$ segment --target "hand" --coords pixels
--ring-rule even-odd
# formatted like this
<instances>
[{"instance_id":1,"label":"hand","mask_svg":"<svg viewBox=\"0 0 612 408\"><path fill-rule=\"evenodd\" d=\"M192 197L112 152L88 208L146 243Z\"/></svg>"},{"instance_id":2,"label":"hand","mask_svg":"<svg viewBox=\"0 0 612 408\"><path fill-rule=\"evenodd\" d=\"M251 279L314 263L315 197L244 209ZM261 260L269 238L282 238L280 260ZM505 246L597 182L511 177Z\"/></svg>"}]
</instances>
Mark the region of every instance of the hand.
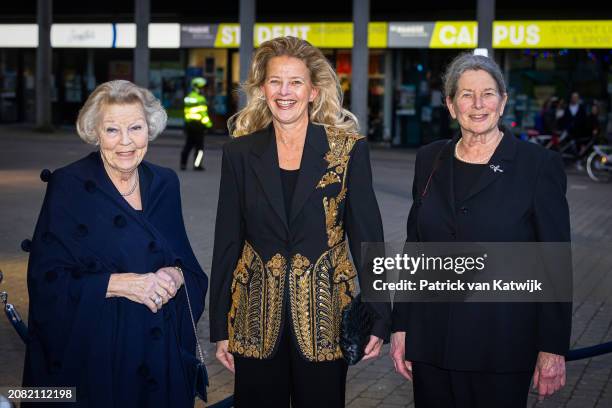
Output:
<instances>
[{"instance_id":1,"label":"hand","mask_svg":"<svg viewBox=\"0 0 612 408\"><path fill-rule=\"evenodd\" d=\"M533 377L533 389L538 389L538 400L542 401L545 396L549 396L563 387L566 381L566 376L565 357L560 355L544 352L539 352Z\"/></svg>"},{"instance_id":2,"label":"hand","mask_svg":"<svg viewBox=\"0 0 612 408\"><path fill-rule=\"evenodd\" d=\"M405 360L405 342L406 332L394 332L391 337L391 345L390 356L394 363L395 371L410 381L414 380L413 379L412 372L412 362Z\"/></svg>"},{"instance_id":3,"label":"hand","mask_svg":"<svg viewBox=\"0 0 612 408\"><path fill-rule=\"evenodd\" d=\"M381 349L383 344L383 340L377 336L371 335L368 343L365 348L364 352L365 354L362 360L366 360L374 358L377 358L380 354Z\"/></svg>"},{"instance_id":4,"label":"hand","mask_svg":"<svg viewBox=\"0 0 612 408\"><path fill-rule=\"evenodd\" d=\"M184 284L184 278L180 270L174 267L162 267L155 273L161 278L168 282L171 288L171 297L174 297L179 288Z\"/></svg>"},{"instance_id":5,"label":"hand","mask_svg":"<svg viewBox=\"0 0 612 408\"><path fill-rule=\"evenodd\" d=\"M106 297L124 297L132 301L145 305L154 313L161 309L162 305L168 302L171 297L170 293L174 290L168 281L153 273L142 274L130 273L111 274L107 290Z\"/></svg>"},{"instance_id":6,"label":"hand","mask_svg":"<svg viewBox=\"0 0 612 408\"><path fill-rule=\"evenodd\" d=\"M216 357L221 363L225 367L233 373L235 373L234 358L232 354L228 351L229 341L227 340L223 340L216 343Z\"/></svg>"}]
</instances>

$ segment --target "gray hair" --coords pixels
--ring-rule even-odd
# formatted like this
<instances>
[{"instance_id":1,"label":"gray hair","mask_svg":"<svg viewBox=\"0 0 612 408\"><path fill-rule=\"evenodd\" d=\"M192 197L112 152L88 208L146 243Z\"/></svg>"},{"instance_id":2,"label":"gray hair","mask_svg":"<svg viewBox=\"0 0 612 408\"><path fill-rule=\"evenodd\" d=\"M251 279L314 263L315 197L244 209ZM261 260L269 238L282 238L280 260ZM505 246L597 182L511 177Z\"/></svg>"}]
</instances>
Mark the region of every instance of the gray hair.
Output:
<instances>
[{"instance_id":1,"label":"gray hair","mask_svg":"<svg viewBox=\"0 0 612 408\"><path fill-rule=\"evenodd\" d=\"M90 144L98 144L99 140L97 132L100 118L100 114L105 106L112 104L125 104L140 103L143 108L148 128L149 137L149 141L153 140L164 130L167 120L167 114L160 102L149 90L142 88L127 80L115 80L107 82L101 84L92 92L79 112L76 124L77 131L82 140Z\"/></svg>"},{"instance_id":2,"label":"gray hair","mask_svg":"<svg viewBox=\"0 0 612 408\"><path fill-rule=\"evenodd\" d=\"M475 55L470 52L466 52L461 54L454 58L447 68L443 76L444 90L444 96L454 99L457 89L459 79L463 73L469 70L482 70L490 74L497 84L498 92L502 95L506 94L506 85L500 68L496 62L491 58L480 55Z\"/></svg>"}]
</instances>

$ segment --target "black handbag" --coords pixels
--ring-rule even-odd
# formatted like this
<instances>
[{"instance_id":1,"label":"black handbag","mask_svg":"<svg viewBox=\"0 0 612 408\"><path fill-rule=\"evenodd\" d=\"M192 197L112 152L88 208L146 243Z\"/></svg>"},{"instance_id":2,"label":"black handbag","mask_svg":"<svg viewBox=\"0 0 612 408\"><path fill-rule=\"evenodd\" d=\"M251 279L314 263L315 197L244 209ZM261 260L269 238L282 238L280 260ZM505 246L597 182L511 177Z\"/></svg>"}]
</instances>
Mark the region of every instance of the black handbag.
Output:
<instances>
[{"instance_id":1,"label":"black handbag","mask_svg":"<svg viewBox=\"0 0 612 408\"><path fill-rule=\"evenodd\" d=\"M369 341L374 320L374 316L369 306L361 301L361 294L358 294L345 308L342 313L339 345L344 359L349 365L353 365L359 362L365 356L365 348Z\"/></svg>"},{"instance_id":2,"label":"black handbag","mask_svg":"<svg viewBox=\"0 0 612 408\"><path fill-rule=\"evenodd\" d=\"M185 278L182 269L178 268L183 278L188 306L196 343L199 358L183 350L183 360L185 364L188 378L193 378L193 384L191 384L194 398L198 397L205 402L207 401L207 387L209 384L207 371L204 362L203 353L197 334L197 328L193 314Z\"/></svg>"}]
</instances>

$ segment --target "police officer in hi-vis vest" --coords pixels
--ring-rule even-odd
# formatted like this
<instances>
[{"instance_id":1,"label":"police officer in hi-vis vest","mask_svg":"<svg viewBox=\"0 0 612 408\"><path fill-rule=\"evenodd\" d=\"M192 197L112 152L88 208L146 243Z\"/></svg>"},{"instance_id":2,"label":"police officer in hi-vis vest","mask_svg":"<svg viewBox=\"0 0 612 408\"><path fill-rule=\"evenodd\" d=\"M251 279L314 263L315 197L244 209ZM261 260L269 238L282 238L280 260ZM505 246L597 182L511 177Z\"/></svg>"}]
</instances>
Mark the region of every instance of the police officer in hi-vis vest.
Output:
<instances>
[{"instance_id":1,"label":"police officer in hi-vis vest","mask_svg":"<svg viewBox=\"0 0 612 408\"><path fill-rule=\"evenodd\" d=\"M192 78L191 85L191 91L184 99L184 114L186 142L181 153L180 164L181 171L186 169L187 160L191 150L195 148L194 166L194 170L204 170L203 162L204 150L204 137L207 130L212 127L212 123L208 114L207 100L203 94L206 83L205 79L201 77Z\"/></svg>"}]
</instances>

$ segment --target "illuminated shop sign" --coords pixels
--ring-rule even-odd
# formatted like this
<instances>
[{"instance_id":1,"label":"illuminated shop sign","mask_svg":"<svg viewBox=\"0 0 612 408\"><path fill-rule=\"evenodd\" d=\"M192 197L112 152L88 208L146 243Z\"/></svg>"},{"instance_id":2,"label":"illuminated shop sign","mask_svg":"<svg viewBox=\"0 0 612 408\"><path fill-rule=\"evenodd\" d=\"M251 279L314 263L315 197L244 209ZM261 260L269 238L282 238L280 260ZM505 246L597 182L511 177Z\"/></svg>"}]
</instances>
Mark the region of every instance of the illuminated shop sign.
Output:
<instances>
[{"instance_id":1,"label":"illuminated shop sign","mask_svg":"<svg viewBox=\"0 0 612 408\"><path fill-rule=\"evenodd\" d=\"M103 23L101 24L53 24L51 28L51 46L55 48L134 48L136 44L136 25L132 23L120 24Z\"/></svg>"},{"instance_id":2,"label":"illuminated shop sign","mask_svg":"<svg viewBox=\"0 0 612 408\"><path fill-rule=\"evenodd\" d=\"M254 25L254 45L258 46L262 43L273 38L289 35L309 41L312 45L322 48L351 48L353 44L353 23L286 23L264 24ZM240 44L240 24L220 24L215 42L215 47L222 48L237 48ZM385 48L387 44L387 23L381 22L371 22L368 26L368 44L370 48Z\"/></svg>"},{"instance_id":3,"label":"illuminated shop sign","mask_svg":"<svg viewBox=\"0 0 612 408\"><path fill-rule=\"evenodd\" d=\"M612 20L567 20L563 21L496 21L493 25L493 48L519 49L524 48L612 48ZM371 22L368 26L368 47L373 48L445 48L472 49L477 47L477 23L473 21L439 21L435 22ZM224 24L206 24L150 23L149 28L149 39L148 44L150 48L238 48L241 40L240 25L235 23ZM53 24L51 28L51 46L59 48L134 48L136 44L136 25L132 23L118 24L105 23L101 24ZM254 26L254 45L258 46L263 42L276 37L290 35L302 38L321 48L353 48L353 23L341 23L261 23ZM0 48L33 48L38 46L38 28L36 24L0 24Z\"/></svg>"},{"instance_id":4,"label":"illuminated shop sign","mask_svg":"<svg viewBox=\"0 0 612 408\"><path fill-rule=\"evenodd\" d=\"M612 48L612 20L597 20L593 21L578 20L574 21L499 21L493 23L494 38L494 48Z\"/></svg>"}]
</instances>

